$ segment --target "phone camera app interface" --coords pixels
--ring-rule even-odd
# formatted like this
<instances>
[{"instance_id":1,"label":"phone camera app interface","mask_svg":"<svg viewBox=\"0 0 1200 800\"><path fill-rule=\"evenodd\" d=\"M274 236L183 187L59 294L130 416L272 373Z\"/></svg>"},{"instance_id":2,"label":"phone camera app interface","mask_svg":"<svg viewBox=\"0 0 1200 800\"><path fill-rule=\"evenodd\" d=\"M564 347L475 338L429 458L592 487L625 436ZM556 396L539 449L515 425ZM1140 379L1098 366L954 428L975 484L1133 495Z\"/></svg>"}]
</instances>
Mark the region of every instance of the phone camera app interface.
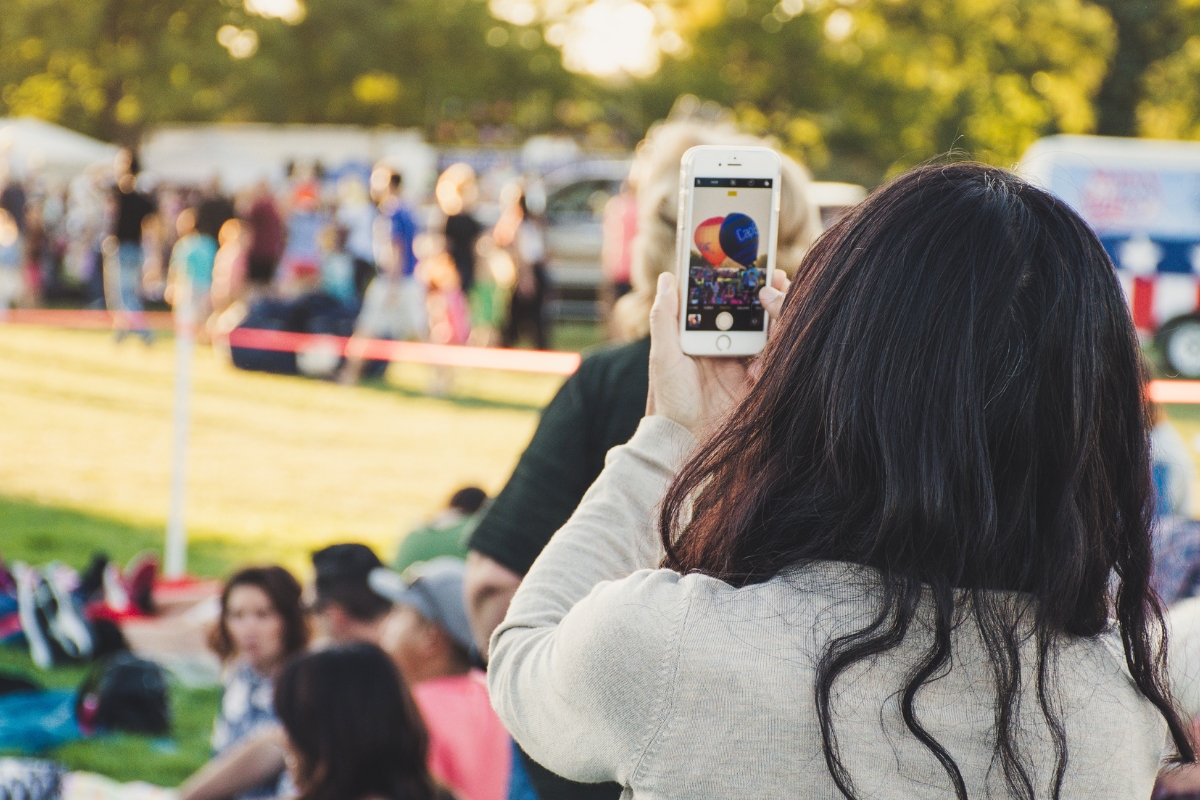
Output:
<instances>
[{"instance_id":1,"label":"phone camera app interface","mask_svg":"<svg viewBox=\"0 0 1200 800\"><path fill-rule=\"evenodd\" d=\"M764 312L757 295L765 280L767 261L766 250L773 189L773 179L729 178L698 178L694 185L685 329L695 331L762 331L764 326Z\"/></svg>"}]
</instances>

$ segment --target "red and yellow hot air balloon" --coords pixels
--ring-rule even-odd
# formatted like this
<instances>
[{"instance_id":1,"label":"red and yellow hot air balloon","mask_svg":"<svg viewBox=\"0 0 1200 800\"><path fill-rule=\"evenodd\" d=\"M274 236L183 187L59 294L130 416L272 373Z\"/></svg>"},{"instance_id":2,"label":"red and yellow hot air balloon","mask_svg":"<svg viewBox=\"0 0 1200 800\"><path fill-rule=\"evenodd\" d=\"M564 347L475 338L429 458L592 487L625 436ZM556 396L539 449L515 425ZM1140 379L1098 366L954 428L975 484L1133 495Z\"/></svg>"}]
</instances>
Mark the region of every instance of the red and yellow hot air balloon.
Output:
<instances>
[{"instance_id":1,"label":"red and yellow hot air balloon","mask_svg":"<svg viewBox=\"0 0 1200 800\"><path fill-rule=\"evenodd\" d=\"M719 239L721 227L725 218L721 215L704 220L695 230L694 241L702 257L712 265L717 266L723 263L726 259L726 255L721 246Z\"/></svg>"}]
</instances>

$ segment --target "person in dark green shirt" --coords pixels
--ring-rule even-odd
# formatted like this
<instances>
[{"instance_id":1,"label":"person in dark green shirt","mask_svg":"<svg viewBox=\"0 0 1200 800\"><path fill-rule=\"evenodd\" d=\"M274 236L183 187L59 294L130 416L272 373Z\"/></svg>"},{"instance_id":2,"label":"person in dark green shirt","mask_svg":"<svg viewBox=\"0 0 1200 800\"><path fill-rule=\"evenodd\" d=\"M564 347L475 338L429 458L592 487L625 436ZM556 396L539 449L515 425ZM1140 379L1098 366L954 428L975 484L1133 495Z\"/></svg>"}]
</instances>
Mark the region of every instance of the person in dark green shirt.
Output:
<instances>
[{"instance_id":1,"label":"person in dark green shirt","mask_svg":"<svg viewBox=\"0 0 1200 800\"><path fill-rule=\"evenodd\" d=\"M484 491L476 487L467 487L457 491L449 500L448 507L424 525L409 532L401 541L398 553L392 567L396 572L403 573L413 565L444 556L466 559L467 553L467 542L479 521L488 498Z\"/></svg>"},{"instance_id":2,"label":"person in dark green shirt","mask_svg":"<svg viewBox=\"0 0 1200 800\"><path fill-rule=\"evenodd\" d=\"M469 538L468 581L475 577L475 587L467 587L468 610L483 610L483 625L479 614L469 613L479 652L487 653L487 637L503 616L513 592L487 590L503 587L514 589L556 530L565 522L602 469L605 455L610 448L627 442L644 414L648 385L649 337L627 345L608 348L587 357L546 408L533 438L510 478ZM525 770L541 800L572 798L576 800L616 800L621 790L617 784L580 784L568 781L538 765L522 753ZM471 595L481 586L487 596Z\"/></svg>"},{"instance_id":3,"label":"person in dark green shirt","mask_svg":"<svg viewBox=\"0 0 1200 800\"><path fill-rule=\"evenodd\" d=\"M628 344L603 349L587 357L546 408L537 430L509 480L470 536L465 587L468 615L480 654L486 658L489 635L500 624L522 577L554 534L567 520L602 469L608 450L629 440L644 414L648 387L649 313L659 273L673 268L680 165L685 150L696 145L769 144L738 133L730 126L674 122L657 126L640 146L629 177L638 202L637 233L632 252L632 291L619 300L613 314ZM807 198L808 178L802 167L784 156L776 265L790 275L821 225ZM617 800L622 788L615 783L579 784L551 773L522 753L522 762L541 800Z\"/></svg>"},{"instance_id":4,"label":"person in dark green shirt","mask_svg":"<svg viewBox=\"0 0 1200 800\"><path fill-rule=\"evenodd\" d=\"M497 496L469 538L469 548L491 558L518 575L524 575L556 529L564 523L601 470L608 450L629 440L644 413L648 383L649 338L626 345L606 348L585 358L577 372L567 381L544 411L537 430L504 489Z\"/></svg>"}]
</instances>

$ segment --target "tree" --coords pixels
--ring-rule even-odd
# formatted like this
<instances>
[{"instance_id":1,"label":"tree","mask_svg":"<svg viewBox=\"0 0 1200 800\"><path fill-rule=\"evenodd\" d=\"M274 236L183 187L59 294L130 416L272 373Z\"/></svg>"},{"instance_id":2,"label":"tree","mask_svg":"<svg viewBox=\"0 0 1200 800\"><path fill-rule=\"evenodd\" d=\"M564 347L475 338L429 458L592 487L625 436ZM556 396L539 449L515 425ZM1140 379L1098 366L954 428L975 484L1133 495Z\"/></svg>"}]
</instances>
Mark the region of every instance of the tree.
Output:
<instances>
[{"instance_id":1,"label":"tree","mask_svg":"<svg viewBox=\"0 0 1200 800\"><path fill-rule=\"evenodd\" d=\"M694 33L691 56L669 62L655 80L734 107L745 124L776 136L824 176L871 182L956 147L995 163L1013 163L1036 138L1054 132L1091 132L1096 125L1092 101L1102 81L1114 38L1111 20L1101 8L1079 0L868 0L852 5L794 0L774 5L767 0L731 0L723 13Z\"/></svg>"},{"instance_id":2,"label":"tree","mask_svg":"<svg viewBox=\"0 0 1200 800\"><path fill-rule=\"evenodd\" d=\"M7 4L5 22L0 31L0 99L7 114L37 116L113 141L132 142L146 123L171 118L196 118L191 101L197 92L210 91L223 77L228 55L212 36L198 36L197 31L215 31L224 9L210 0L15 0Z\"/></svg>"},{"instance_id":3,"label":"tree","mask_svg":"<svg viewBox=\"0 0 1200 800\"><path fill-rule=\"evenodd\" d=\"M535 30L498 23L481 0L310 0L295 19L268 18L249 10L240 0L13 0L0 35L0 105L6 114L31 114L113 141L134 142L146 127L166 122L211 121L328 122L422 126L453 141L470 141L489 124L509 140L556 125L552 110L563 98L587 98L595 87L563 69L558 54Z\"/></svg>"},{"instance_id":4,"label":"tree","mask_svg":"<svg viewBox=\"0 0 1200 800\"><path fill-rule=\"evenodd\" d=\"M1145 98L1145 76L1150 67L1179 50L1183 37L1180 10L1175 0L1095 0L1098 4L1107 9L1115 24L1117 44L1096 103L1098 120L1097 132L1104 135L1133 136L1138 132L1137 110Z\"/></svg>"}]
</instances>

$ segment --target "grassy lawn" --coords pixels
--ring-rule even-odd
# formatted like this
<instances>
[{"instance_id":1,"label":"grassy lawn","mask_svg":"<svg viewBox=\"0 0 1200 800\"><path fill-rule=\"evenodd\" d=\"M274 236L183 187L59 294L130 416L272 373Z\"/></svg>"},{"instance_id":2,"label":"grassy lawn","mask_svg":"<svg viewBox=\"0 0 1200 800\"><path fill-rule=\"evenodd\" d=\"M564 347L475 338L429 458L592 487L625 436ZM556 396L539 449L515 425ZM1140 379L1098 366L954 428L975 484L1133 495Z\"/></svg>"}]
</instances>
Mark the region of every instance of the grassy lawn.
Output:
<instances>
[{"instance_id":1,"label":"grassy lawn","mask_svg":"<svg viewBox=\"0 0 1200 800\"><path fill-rule=\"evenodd\" d=\"M249 559L274 559L301 569L311 549L333 541L359 540L390 555L401 533L441 507L453 490L472 483L494 493L502 486L536 424L538 412L562 382L557 377L460 370L447 397L425 396L433 371L414 365L394 365L384 382L355 389L299 378L243 373L226 366L201 347L195 357L187 505L193 571L214 574ZM58 557L79 567L99 544L121 559L142 547L158 545L167 515L174 346L165 340L148 349L133 340L116 347L107 334L0 326L0 453L0 555L42 562Z\"/></svg>"}]
</instances>

